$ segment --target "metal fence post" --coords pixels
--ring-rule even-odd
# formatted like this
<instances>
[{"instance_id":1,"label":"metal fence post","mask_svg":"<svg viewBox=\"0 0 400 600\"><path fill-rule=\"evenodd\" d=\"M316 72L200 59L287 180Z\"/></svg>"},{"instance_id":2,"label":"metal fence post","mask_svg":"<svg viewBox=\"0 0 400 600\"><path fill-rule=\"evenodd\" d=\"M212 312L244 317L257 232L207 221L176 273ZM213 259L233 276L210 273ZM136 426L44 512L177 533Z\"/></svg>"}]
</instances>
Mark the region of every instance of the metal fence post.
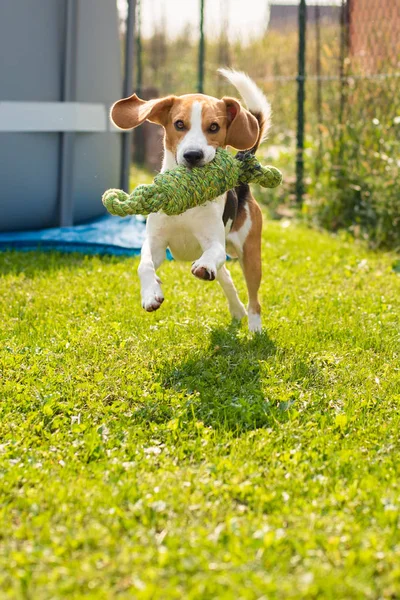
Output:
<instances>
[{"instance_id":1,"label":"metal fence post","mask_svg":"<svg viewBox=\"0 0 400 600\"><path fill-rule=\"evenodd\" d=\"M321 128L322 122L322 82L321 77L322 73L321 66L321 21L320 6L318 3L315 7L315 13L316 59L315 69L316 71L316 92L317 126L317 134L318 144L315 163L315 174L317 178L321 172L322 162L322 132Z\"/></svg>"},{"instance_id":2,"label":"metal fence post","mask_svg":"<svg viewBox=\"0 0 400 600\"><path fill-rule=\"evenodd\" d=\"M143 63L142 32L142 14L141 10L142 6L142 0L136 0L137 13L136 16L136 93L141 97L143 86ZM134 132L134 162L139 165L143 165L145 161L145 135L143 127L138 127Z\"/></svg>"},{"instance_id":3,"label":"metal fence post","mask_svg":"<svg viewBox=\"0 0 400 600\"><path fill-rule=\"evenodd\" d=\"M61 227L64 227L73 225L73 215L74 211L73 200L73 165L75 134L72 132L62 132L61 136L59 178L59 223ZM61 97L63 102L70 102L75 101L76 93L76 75L77 17L78 9L77 0L68 0L66 5L63 67L62 90Z\"/></svg>"},{"instance_id":4,"label":"metal fence post","mask_svg":"<svg viewBox=\"0 0 400 600\"><path fill-rule=\"evenodd\" d=\"M204 0L200 0L200 34L199 45L198 68L198 92L203 94L204 86L204 69L205 51L204 28Z\"/></svg>"},{"instance_id":5,"label":"metal fence post","mask_svg":"<svg viewBox=\"0 0 400 600\"><path fill-rule=\"evenodd\" d=\"M137 9L136 22L136 50L137 54L136 59L136 92L139 96L142 90L143 70L142 42L142 0L136 0Z\"/></svg>"},{"instance_id":6,"label":"metal fence post","mask_svg":"<svg viewBox=\"0 0 400 600\"><path fill-rule=\"evenodd\" d=\"M306 0L300 0L298 16L299 45L298 48L298 72L297 81L298 85L297 98L297 142L296 165L296 199L299 204L302 203L304 191L304 125L305 91L306 71L305 67L306 45L306 39L307 13Z\"/></svg>"},{"instance_id":7,"label":"metal fence post","mask_svg":"<svg viewBox=\"0 0 400 600\"><path fill-rule=\"evenodd\" d=\"M341 4L340 21L340 49L339 68L340 90L339 119L339 158L338 156L339 170L340 174L343 175L343 150L344 152L343 144L344 130L345 110L347 98L347 80L346 75L347 69L346 62L349 52L349 20L350 0L342 0Z\"/></svg>"},{"instance_id":8,"label":"metal fence post","mask_svg":"<svg viewBox=\"0 0 400 600\"><path fill-rule=\"evenodd\" d=\"M134 48L135 15L136 7L136 0L128 0L128 13L126 27L125 50L125 61L124 78L123 97L127 97L132 94L133 78ZM122 133L121 189L129 191L129 183L131 156L131 149L132 131Z\"/></svg>"}]
</instances>

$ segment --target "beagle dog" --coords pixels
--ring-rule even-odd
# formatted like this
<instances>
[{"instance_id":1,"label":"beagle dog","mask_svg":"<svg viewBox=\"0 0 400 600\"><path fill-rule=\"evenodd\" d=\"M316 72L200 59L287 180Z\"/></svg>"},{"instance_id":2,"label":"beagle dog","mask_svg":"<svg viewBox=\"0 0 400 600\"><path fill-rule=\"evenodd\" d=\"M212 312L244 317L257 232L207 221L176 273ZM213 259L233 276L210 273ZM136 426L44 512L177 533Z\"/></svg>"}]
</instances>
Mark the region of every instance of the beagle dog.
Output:
<instances>
[{"instance_id":1,"label":"beagle dog","mask_svg":"<svg viewBox=\"0 0 400 600\"><path fill-rule=\"evenodd\" d=\"M196 277L208 281L217 279L227 298L230 312L233 318L240 319L246 316L246 309L239 298L229 272L225 265L226 255L239 258L248 289L248 324L251 332L261 332L261 310L258 295L261 279L261 247L262 213L247 184L239 186L201 206L189 209L181 215L169 216L161 212L148 215L145 241L143 245L138 273L140 278L142 305L145 310L151 312L159 309L164 299L160 280L156 272L165 258L168 247L175 259L192 262L191 272ZM159 99L144 101L134 94L115 103L111 110L111 119L117 127L125 130L135 128L146 120L164 126L164 155L162 171L184 165L188 168L203 166L214 159L216 148L230 146L241 151L247 150L254 152L265 138L269 127L271 111L269 103L261 91L246 74L232 70L220 69L220 73L238 90L247 107L243 107L237 99L230 97L219 99L202 94L172 95Z\"/></svg>"}]
</instances>

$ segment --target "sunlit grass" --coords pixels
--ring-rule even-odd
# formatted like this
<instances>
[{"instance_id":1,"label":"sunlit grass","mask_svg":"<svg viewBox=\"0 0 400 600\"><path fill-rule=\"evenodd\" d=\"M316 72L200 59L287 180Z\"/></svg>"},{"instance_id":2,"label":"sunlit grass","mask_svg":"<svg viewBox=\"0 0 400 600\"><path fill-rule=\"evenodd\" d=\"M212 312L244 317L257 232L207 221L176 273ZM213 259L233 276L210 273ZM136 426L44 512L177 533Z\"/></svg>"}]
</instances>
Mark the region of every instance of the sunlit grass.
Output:
<instances>
[{"instance_id":1,"label":"sunlit grass","mask_svg":"<svg viewBox=\"0 0 400 600\"><path fill-rule=\"evenodd\" d=\"M1 422L0 459L1 495L0 598L182 599L391 598L400 597L399 492L399 415L400 385L399 352L400 280L391 255L374 254L351 242L291 225L267 222L263 246L264 277L262 287L264 334L253 338L244 326L231 324L223 294L216 283L200 282L191 276L189 265L167 262L160 270L166 298L159 312L148 315L140 307L136 259L6 253L0 255L0 372ZM228 263L243 299L246 292L237 262Z\"/></svg>"}]
</instances>

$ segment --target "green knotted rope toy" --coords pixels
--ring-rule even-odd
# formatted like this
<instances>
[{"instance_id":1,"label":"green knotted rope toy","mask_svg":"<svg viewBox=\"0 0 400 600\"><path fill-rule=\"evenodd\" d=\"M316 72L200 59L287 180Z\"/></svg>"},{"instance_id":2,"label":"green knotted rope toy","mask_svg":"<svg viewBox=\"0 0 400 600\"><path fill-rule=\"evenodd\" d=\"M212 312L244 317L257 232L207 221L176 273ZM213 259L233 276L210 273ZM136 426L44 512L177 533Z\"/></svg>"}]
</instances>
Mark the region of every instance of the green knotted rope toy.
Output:
<instances>
[{"instance_id":1,"label":"green knotted rope toy","mask_svg":"<svg viewBox=\"0 0 400 600\"><path fill-rule=\"evenodd\" d=\"M178 215L189 209L206 203L238 185L253 182L267 188L273 188L279 185L283 179L279 170L273 167L263 167L252 153L240 153L236 158L223 149L217 149L215 160L204 166L190 169L183 166L161 173L155 177L153 184L141 184L130 195L122 190L116 189L107 190L103 195L102 200L103 204L112 215L125 216L135 214L146 215L157 212L162 211L168 215Z\"/></svg>"}]
</instances>

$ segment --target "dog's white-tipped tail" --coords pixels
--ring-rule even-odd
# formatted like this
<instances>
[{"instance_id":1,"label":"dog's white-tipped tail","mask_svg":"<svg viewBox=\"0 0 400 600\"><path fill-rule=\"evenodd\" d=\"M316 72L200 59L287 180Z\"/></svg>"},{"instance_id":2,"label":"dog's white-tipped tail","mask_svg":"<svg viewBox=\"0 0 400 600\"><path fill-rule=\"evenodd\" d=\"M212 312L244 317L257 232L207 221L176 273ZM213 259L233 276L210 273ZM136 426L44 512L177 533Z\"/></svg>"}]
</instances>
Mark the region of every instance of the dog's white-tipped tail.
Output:
<instances>
[{"instance_id":1,"label":"dog's white-tipped tail","mask_svg":"<svg viewBox=\"0 0 400 600\"><path fill-rule=\"evenodd\" d=\"M249 76L242 72L224 68L221 68L217 71L224 77L238 90L248 109L258 120L260 128L260 135L254 150L266 139L270 127L272 110L269 102L263 93Z\"/></svg>"}]
</instances>

